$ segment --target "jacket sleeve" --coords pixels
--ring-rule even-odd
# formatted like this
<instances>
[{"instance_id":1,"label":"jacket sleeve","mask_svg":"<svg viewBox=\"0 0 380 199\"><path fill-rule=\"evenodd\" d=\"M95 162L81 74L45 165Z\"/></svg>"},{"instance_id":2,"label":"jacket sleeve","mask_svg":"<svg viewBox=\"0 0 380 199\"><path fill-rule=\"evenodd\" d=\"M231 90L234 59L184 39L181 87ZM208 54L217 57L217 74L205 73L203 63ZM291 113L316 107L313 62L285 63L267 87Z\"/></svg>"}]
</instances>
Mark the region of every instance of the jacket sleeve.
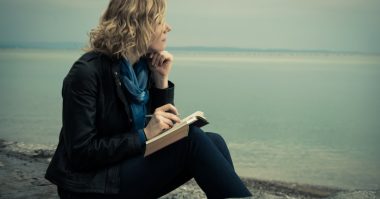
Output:
<instances>
[{"instance_id":1,"label":"jacket sleeve","mask_svg":"<svg viewBox=\"0 0 380 199\"><path fill-rule=\"evenodd\" d=\"M174 105L174 85L170 80L168 88L164 89L160 89L156 88L153 84L150 90L151 105L150 110L152 112L154 112L155 109L159 107L169 103Z\"/></svg>"},{"instance_id":2,"label":"jacket sleeve","mask_svg":"<svg viewBox=\"0 0 380 199\"><path fill-rule=\"evenodd\" d=\"M112 136L99 136L102 135L107 135L107 133L99 133L96 125L97 115L96 106L97 108L98 83L99 77L94 67L86 62L78 61L74 65L65 79L62 91L63 99L63 136L65 148L73 170L82 170L101 167L107 165L117 162L129 156L145 152L145 143L141 142L138 133L122 133Z\"/></svg>"}]
</instances>

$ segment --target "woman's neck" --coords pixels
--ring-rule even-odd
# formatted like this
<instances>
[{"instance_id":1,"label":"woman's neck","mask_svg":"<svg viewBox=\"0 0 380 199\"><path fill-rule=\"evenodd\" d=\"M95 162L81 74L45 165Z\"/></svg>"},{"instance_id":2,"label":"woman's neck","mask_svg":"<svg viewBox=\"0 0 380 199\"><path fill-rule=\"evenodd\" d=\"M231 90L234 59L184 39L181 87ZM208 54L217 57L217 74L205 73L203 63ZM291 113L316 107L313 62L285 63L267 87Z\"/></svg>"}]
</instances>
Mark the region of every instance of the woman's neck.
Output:
<instances>
[{"instance_id":1,"label":"woman's neck","mask_svg":"<svg viewBox=\"0 0 380 199\"><path fill-rule=\"evenodd\" d=\"M127 56L125 57L132 66L141 58L137 56Z\"/></svg>"}]
</instances>

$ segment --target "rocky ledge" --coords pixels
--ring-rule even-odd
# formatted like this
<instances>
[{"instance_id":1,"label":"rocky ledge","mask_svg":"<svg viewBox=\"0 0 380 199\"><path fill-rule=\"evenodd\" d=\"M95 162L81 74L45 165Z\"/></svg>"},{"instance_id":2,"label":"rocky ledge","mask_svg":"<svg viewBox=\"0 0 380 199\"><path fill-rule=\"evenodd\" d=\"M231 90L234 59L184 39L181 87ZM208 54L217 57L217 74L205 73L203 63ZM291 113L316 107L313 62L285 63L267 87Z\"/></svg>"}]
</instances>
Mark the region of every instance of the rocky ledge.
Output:
<instances>
[{"instance_id":1,"label":"rocky ledge","mask_svg":"<svg viewBox=\"0 0 380 199\"><path fill-rule=\"evenodd\" d=\"M0 139L0 198L8 199L29 198L39 198L54 199L58 198L56 191L56 186L44 179L44 173L54 152L54 146L31 145L15 142L11 142ZM379 190L346 190L335 188L283 182L267 181L250 178L242 178L243 181L253 194L253 198L276 199L312 199L316 198L347 199L372 199L379 198L380 194ZM207 198L193 179L181 186L161 198L167 199L176 198Z\"/></svg>"}]
</instances>

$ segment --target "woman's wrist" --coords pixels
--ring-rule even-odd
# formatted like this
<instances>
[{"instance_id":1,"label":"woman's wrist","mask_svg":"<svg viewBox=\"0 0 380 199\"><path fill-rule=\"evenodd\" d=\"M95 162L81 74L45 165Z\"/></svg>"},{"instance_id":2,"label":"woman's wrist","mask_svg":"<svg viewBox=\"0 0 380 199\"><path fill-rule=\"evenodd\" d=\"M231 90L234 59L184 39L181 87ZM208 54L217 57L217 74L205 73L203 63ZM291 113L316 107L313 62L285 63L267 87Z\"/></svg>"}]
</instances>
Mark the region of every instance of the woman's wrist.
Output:
<instances>
[{"instance_id":1,"label":"woman's wrist","mask_svg":"<svg viewBox=\"0 0 380 199\"><path fill-rule=\"evenodd\" d=\"M168 82L168 77L161 77L157 78L154 78L155 87L159 89L165 89L169 87Z\"/></svg>"}]
</instances>

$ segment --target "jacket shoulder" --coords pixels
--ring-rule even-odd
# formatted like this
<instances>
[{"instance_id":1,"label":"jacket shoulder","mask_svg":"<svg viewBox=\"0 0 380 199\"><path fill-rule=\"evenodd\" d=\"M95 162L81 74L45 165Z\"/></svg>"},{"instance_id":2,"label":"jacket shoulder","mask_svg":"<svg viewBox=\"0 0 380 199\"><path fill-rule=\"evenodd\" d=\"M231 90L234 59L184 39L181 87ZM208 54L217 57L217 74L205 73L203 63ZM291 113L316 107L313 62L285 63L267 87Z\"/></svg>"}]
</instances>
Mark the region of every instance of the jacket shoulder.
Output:
<instances>
[{"instance_id":1,"label":"jacket shoulder","mask_svg":"<svg viewBox=\"0 0 380 199\"><path fill-rule=\"evenodd\" d=\"M78 82L85 81L90 79L95 80L98 75L99 71L99 67L101 62L99 58L100 58L101 54L97 52L92 51L88 52L87 52L80 57L80 58L75 61L65 78L65 82Z\"/></svg>"},{"instance_id":2,"label":"jacket shoulder","mask_svg":"<svg viewBox=\"0 0 380 199\"><path fill-rule=\"evenodd\" d=\"M90 51L85 53L77 60L79 61L90 62L101 57L102 57L102 53L94 51Z\"/></svg>"},{"instance_id":3,"label":"jacket shoulder","mask_svg":"<svg viewBox=\"0 0 380 199\"><path fill-rule=\"evenodd\" d=\"M91 51L84 53L73 65L73 67L81 66L79 67L83 69L84 70L91 70L86 72L94 71L93 72L97 71L101 71L101 66L104 64L111 63L112 61L113 60L106 55L100 52L92 51Z\"/></svg>"}]
</instances>

